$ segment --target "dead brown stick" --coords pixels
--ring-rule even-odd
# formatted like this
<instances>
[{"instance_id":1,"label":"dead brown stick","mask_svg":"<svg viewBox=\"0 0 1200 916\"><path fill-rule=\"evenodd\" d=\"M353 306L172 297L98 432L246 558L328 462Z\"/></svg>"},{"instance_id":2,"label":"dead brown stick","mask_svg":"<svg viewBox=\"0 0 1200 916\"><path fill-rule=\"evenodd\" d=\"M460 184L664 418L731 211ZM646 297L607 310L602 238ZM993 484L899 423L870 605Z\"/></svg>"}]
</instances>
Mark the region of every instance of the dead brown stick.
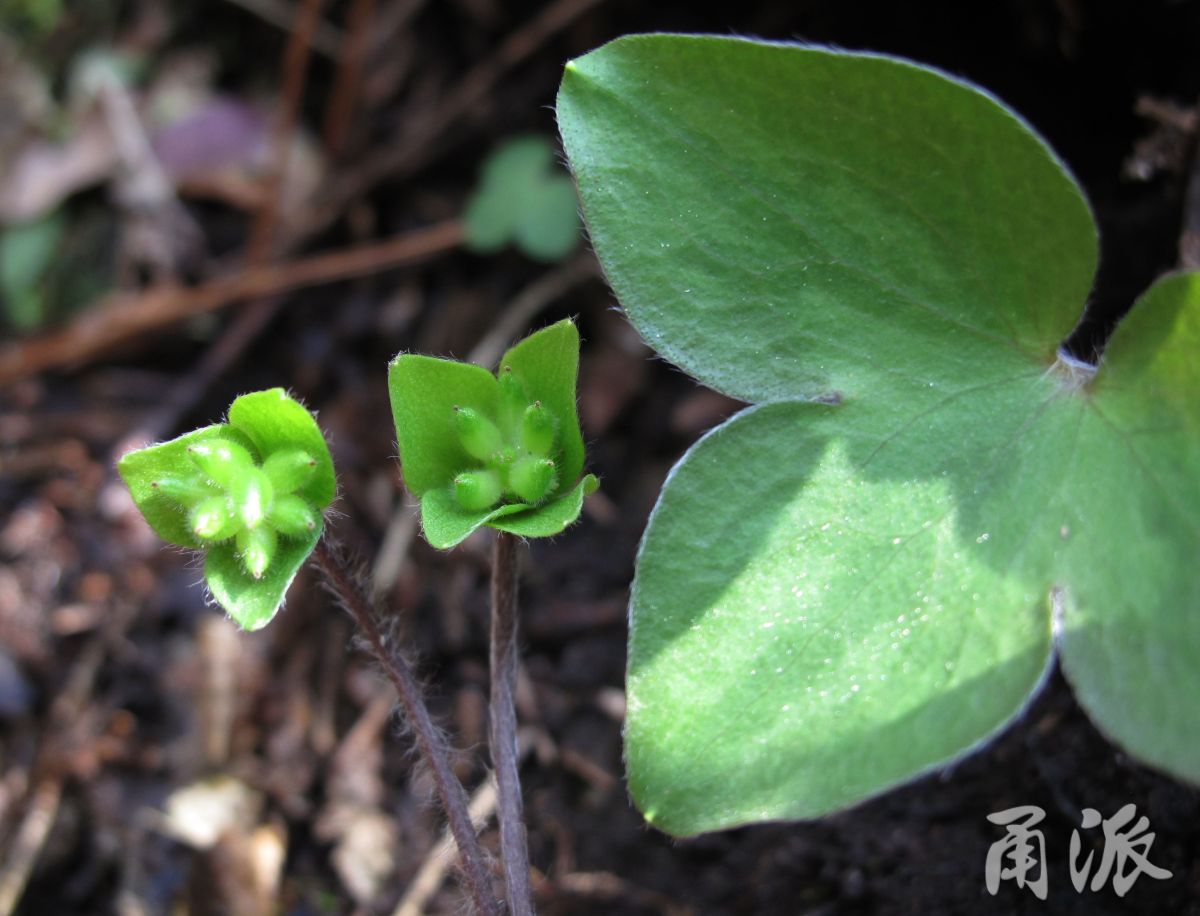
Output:
<instances>
[{"instance_id":1,"label":"dead brown stick","mask_svg":"<svg viewBox=\"0 0 1200 916\"><path fill-rule=\"evenodd\" d=\"M329 189L325 202L310 224L302 227L303 234L311 234L321 229L334 215L344 212L346 204L382 180L406 177L436 154L435 141L468 110L475 106L504 74L530 57L546 40L603 0L557 0L508 36L494 53L474 66L438 105L431 115L417 123L405 122L403 136L393 143L385 144L380 152L368 158Z\"/></svg>"},{"instance_id":2,"label":"dead brown stick","mask_svg":"<svg viewBox=\"0 0 1200 916\"><path fill-rule=\"evenodd\" d=\"M62 689L50 706L45 740L36 764L42 773L34 779L23 819L10 846L0 860L0 916L9 916L16 908L57 817L65 781L68 776L67 749L78 730L82 712L93 690L100 668L110 649L134 620L138 607L131 603L121 603L115 607L103 630L94 636L74 665Z\"/></svg>"},{"instance_id":3,"label":"dead brown stick","mask_svg":"<svg viewBox=\"0 0 1200 916\"><path fill-rule=\"evenodd\" d=\"M29 876L40 854L46 839L57 817L63 789L62 778L55 773L41 779L31 793L24 818L8 852L7 860L0 874L0 916L8 916L13 912L23 893Z\"/></svg>"},{"instance_id":4,"label":"dead brown stick","mask_svg":"<svg viewBox=\"0 0 1200 916\"><path fill-rule=\"evenodd\" d=\"M57 331L0 348L0 387L45 370L81 364L102 352L179 321L253 297L271 295L421 263L460 244L463 232L458 220L450 220L378 242L289 262L252 267L196 287L158 287L139 294L113 294L87 308L75 322Z\"/></svg>"},{"instance_id":5,"label":"dead brown stick","mask_svg":"<svg viewBox=\"0 0 1200 916\"><path fill-rule=\"evenodd\" d=\"M282 101L271 130L272 167L266 181L267 187L263 202L255 218L248 249L248 262L254 265L270 259L272 251L281 203L282 192L286 181L290 147L292 142L311 57L313 35L319 22L324 0L303 0L290 30L282 68Z\"/></svg>"},{"instance_id":6,"label":"dead brown stick","mask_svg":"<svg viewBox=\"0 0 1200 916\"><path fill-rule=\"evenodd\" d=\"M1185 269L1200 269L1200 136L1192 135L1192 157L1185 188L1179 250L1180 266ZM1197 119L1193 118L1191 127L1195 129Z\"/></svg>"},{"instance_id":7,"label":"dead brown stick","mask_svg":"<svg viewBox=\"0 0 1200 916\"><path fill-rule=\"evenodd\" d=\"M237 6L270 24L288 32L291 28L294 20L293 6L285 0L225 0L231 4ZM344 39L342 32L327 22L320 21L314 33L312 43L314 50L331 59L336 59Z\"/></svg>"},{"instance_id":8,"label":"dead brown stick","mask_svg":"<svg viewBox=\"0 0 1200 916\"><path fill-rule=\"evenodd\" d=\"M343 152L355 109L371 32L370 26L374 18L375 0L354 0L348 16L348 38L342 50L333 90L326 110L323 130L325 146L329 155L336 158Z\"/></svg>"}]
</instances>

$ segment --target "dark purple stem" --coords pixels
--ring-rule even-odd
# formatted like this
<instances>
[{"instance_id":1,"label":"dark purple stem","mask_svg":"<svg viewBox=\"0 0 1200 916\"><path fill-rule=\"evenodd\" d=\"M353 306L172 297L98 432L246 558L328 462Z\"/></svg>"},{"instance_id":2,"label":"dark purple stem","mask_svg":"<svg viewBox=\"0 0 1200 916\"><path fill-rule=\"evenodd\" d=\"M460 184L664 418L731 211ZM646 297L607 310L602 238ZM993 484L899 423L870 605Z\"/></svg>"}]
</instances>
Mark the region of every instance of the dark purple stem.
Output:
<instances>
[{"instance_id":1,"label":"dark purple stem","mask_svg":"<svg viewBox=\"0 0 1200 916\"><path fill-rule=\"evenodd\" d=\"M463 872L477 911L482 916L501 916L502 908L493 895L486 860L469 816L467 795L451 767L449 750L426 707L420 686L410 666L400 653L387 645L366 594L326 538L321 538L314 551L313 558L330 587L366 638L373 653L396 690L420 752L433 775L437 791L447 816L449 827L459 849Z\"/></svg>"},{"instance_id":2,"label":"dark purple stem","mask_svg":"<svg viewBox=\"0 0 1200 916\"><path fill-rule=\"evenodd\" d=\"M534 916L519 771L519 753L514 695L518 668L517 638L518 538L508 533L498 530L494 543L492 574L492 606L490 663L491 685L490 710L490 747L498 785L497 817L500 829L501 849L511 916Z\"/></svg>"}]
</instances>

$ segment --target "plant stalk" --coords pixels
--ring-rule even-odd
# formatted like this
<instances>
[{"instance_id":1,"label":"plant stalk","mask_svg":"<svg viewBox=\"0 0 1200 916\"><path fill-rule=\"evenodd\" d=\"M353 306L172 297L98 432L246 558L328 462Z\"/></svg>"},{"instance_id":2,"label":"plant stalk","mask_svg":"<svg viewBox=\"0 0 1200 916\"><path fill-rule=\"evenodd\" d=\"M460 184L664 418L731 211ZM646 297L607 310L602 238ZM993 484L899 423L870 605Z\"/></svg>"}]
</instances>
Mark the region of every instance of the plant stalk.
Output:
<instances>
[{"instance_id":1,"label":"plant stalk","mask_svg":"<svg viewBox=\"0 0 1200 916\"><path fill-rule=\"evenodd\" d=\"M492 570L492 608L490 654L491 695L490 700L490 746L498 787L497 817L500 830L501 850L511 916L533 916L528 854L518 767L519 751L514 697L518 666L517 642L518 538L506 532L497 531L494 543Z\"/></svg>"},{"instance_id":2,"label":"plant stalk","mask_svg":"<svg viewBox=\"0 0 1200 916\"><path fill-rule=\"evenodd\" d=\"M316 546L312 557L331 588L366 638L373 653L396 690L420 752L432 772L439 797L445 810L450 830L458 847L467 884L477 912L483 916L502 916L502 908L493 895L485 856L471 822L466 792L451 768L449 750L426 707L420 686L410 666L400 653L388 645L377 622L369 598L324 536Z\"/></svg>"}]
</instances>

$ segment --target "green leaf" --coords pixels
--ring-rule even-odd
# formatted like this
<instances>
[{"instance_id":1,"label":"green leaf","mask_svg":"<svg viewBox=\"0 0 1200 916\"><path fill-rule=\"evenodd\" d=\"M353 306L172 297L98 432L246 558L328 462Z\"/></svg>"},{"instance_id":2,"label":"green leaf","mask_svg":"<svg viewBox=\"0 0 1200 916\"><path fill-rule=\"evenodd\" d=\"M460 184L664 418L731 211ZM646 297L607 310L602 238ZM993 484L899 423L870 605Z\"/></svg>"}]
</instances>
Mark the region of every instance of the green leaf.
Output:
<instances>
[{"instance_id":1,"label":"green leaf","mask_svg":"<svg viewBox=\"0 0 1200 916\"><path fill-rule=\"evenodd\" d=\"M1200 627L1200 385L1200 273L1169 275L1150 288L1120 325L1108 347L1080 431L1067 499L1080 508L1065 541L1061 566L1067 601L1060 645L1065 673L1099 728L1140 758L1193 783L1200 779Z\"/></svg>"},{"instance_id":2,"label":"green leaf","mask_svg":"<svg viewBox=\"0 0 1200 916\"><path fill-rule=\"evenodd\" d=\"M55 211L34 221L13 226L0 233L0 295L5 300L7 318L12 326L23 331L33 330L45 322L45 302L39 287L57 251L66 224L61 211Z\"/></svg>"},{"instance_id":3,"label":"green leaf","mask_svg":"<svg viewBox=\"0 0 1200 916\"><path fill-rule=\"evenodd\" d=\"M522 340L505 354L499 367L505 382L478 366L411 354L401 354L390 364L389 385L403 472L407 487L420 499L422 526L426 539L439 550L452 547L484 525L530 537L555 535L578 518L586 488L595 486L595 477L583 477L584 449L575 403L579 334L573 323L565 319ZM552 450L535 456L552 458L558 470L555 488L537 506L515 499L488 508L468 509L454 493L454 479L463 473L479 471L498 434L505 443L502 459L490 471L506 475L523 460L519 457L529 434L524 427L525 415L536 402L551 416L541 424L554 430ZM537 448L545 445L545 435L533 435ZM463 423L464 408L471 411Z\"/></svg>"},{"instance_id":4,"label":"green leaf","mask_svg":"<svg viewBox=\"0 0 1200 916\"><path fill-rule=\"evenodd\" d=\"M215 599L242 628L259 629L271 620L283 602L287 588L323 533L321 515L333 501L336 485L330 452L313 416L280 388L239 396L229 410L229 423L205 427L170 441L128 453L118 462L118 469L140 511L161 538L176 545L205 551L205 579ZM309 473L288 477L299 485L281 508L282 528L274 523L272 486L261 467L267 461L274 469L280 462L271 457L281 455L285 463L298 450L316 462ZM189 525L189 511L198 504L209 506L220 499L237 519L235 529L219 531L221 542L208 545L195 536ZM249 455L249 462L214 461L207 450L198 463L188 449L206 442L225 447L224 453L240 454L238 445ZM241 556L238 546L256 555ZM305 521L316 522L310 530Z\"/></svg>"},{"instance_id":5,"label":"green leaf","mask_svg":"<svg viewBox=\"0 0 1200 916\"><path fill-rule=\"evenodd\" d=\"M1119 330L1097 375L1055 355L1084 306L1096 266L1096 233L1086 202L1059 160L1021 120L982 90L922 67L885 57L722 38L640 36L617 41L568 65L558 103L559 122L594 247L630 319L657 350L716 389L757 403L706 436L672 470L643 539L632 596L626 751L631 792L651 823L680 836L765 819L815 816L844 807L959 756L1002 728L1023 707L1048 668L1057 634L1065 669L1097 724L1141 758L1190 780L1200 780L1200 563L1200 368L1200 279L1174 276L1153 287Z\"/></svg>"},{"instance_id":6,"label":"green leaf","mask_svg":"<svg viewBox=\"0 0 1200 916\"><path fill-rule=\"evenodd\" d=\"M492 153L484 167L479 187L470 200L464 219L465 242L470 249L483 253L495 252L511 241L533 259L547 261L562 260L577 246L579 231L576 196L570 178L553 170L554 150L547 141L539 137L522 137L508 142Z\"/></svg>"},{"instance_id":7,"label":"green leaf","mask_svg":"<svg viewBox=\"0 0 1200 916\"><path fill-rule=\"evenodd\" d=\"M899 373L934 383L954 381L995 361L1052 360L1058 342L1073 325L1090 288L1096 261L1096 234L1086 203L1053 154L1017 117L979 89L895 59L721 38L638 36L617 41L568 65L559 99L559 121L591 237L617 295L642 335L662 354L710 386L752 402L892 385Z\"/></svg>"}]
</instances>

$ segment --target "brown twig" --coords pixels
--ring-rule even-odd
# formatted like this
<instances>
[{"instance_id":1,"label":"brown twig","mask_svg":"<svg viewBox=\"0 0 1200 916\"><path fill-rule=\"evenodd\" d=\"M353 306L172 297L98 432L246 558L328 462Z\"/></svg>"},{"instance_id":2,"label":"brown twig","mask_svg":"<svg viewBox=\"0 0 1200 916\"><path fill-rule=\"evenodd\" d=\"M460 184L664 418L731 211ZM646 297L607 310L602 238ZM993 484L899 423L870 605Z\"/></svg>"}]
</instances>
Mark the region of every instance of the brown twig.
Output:
<instances>
[{"instance_id":1,"label":"brown twig","mask_svg":"<svg viewBox=\"0 0 1200 916\"><path fill-rule=\"evenodd\" d=\"M294 21L294 11L292 5L284 0L225 0L234 5L285 31L290 31ZM320 21L314 31L312 42L313 49L330 59L336 59L344 39L340 30L324 21Z\"/></svg>"},{"instance_id":2,"label":"brown twig","mask_svg":"<svg viewBox=\"0 0 1200 916\"><path fill-rule=\"evenodd\" d=\"M354 0L348 16L348 37L340 56L338 70L324 121L324 142L329 156L336 158L343 152L357 99L375 11L375 0Z\"/></svg>"},{"instance_id":3,"label":"brown twig","mask_svg":"<svg viewBox=\"0 0 1200 916\"><path fill-rule=\"evenodd\" d=\"M490 746L498 787L497 817L500 829L501 850L511 916L532 916L533 912L527 844L519 772L519 749L515 703L518 656L517 636L518 538L506 532L497 531L494 543L492 566L492 610L490 652L491 693L490 700Z\"/></svg>"},{"instance_id":4,"label":"brown twig","mask_svg":"<svg viewBox=\"0 0 1200 916\"><path fill-rule=\"evenodd\" d=\"M416 124L406 121L403 136L383 146L382 151L370 157L330 188L326 203L302 231L311 234L323 228L333 215L343 211L347 203L384 179L396 179L406 177L437 153L435 143L462 114L478 104L504 74L530 57L546 40L603 0L557 0L509 35L492 55L475 65L437 106L430 116Z\"/></svg>"},{"instance_id":5,"label":"brown twig","mask_svg":"<svg viewBox=\"0 0 1200 916\"><path fill-rule=\"evenodd\" d=\"M186 318L212 311L251 297L271 295L415 264L460 245L463 232L458 220L451 220L378 242L284 263L247 268L234 274L192 288L160 287L138 294L118 294L107 297L85 310L76 321L59 331L0 348L0 386L51 368L77 365L110 348Z\"/></svg>"},{"instance_id":6,"label":"brown twig","mask_svg":"<svg viewBox=\"0 0 1200 916\"><path fill-rule=\"evenodd\" d=\"M0 915L7 916L13 912L23 893L29 876L57 817L63 789L62 778L56 774L51 774L39 780L30 796L24 817L13 841L3 868L0 872Z\"/></svg>"},{"instance_id":7,"label":"brown twig","mask_svg":"<svg viewBox=\"0 0 1200 916\"><path fill-rule=\"evenodd\" d=\"M131 603L119 603L112 611L103 630L92 639L76 662L61 691L50 706L45 741L36 763L42 774L34 783L22 822L0 866L0 916L8 916L18 904L34 867L57 817L70 762L68 746L83 717L82 711L92 692L101 667L111 648L136 617L137 606Z\"/></svg>"},{"instance_id":8,"label":"brown twig","mask_svg":"<svg viewBox=\"0 0 1200 916\"><path fill-rule=\"evenodd\" d=\"M418 681L405 658L388 643L379 627L367 595L328 542L327 536L318 542L313 554L315 562L328 583L367 640L374 655L395 688L423 759L429 767L445 811L450 829L458 846L467 883L477 911L486 916L500 916L502 910L492 894L485 857L472 824L466 793L452 771L449 749L429 714Z\"/></svg>"},{"instance_id":9,"label":"brown twig","mask_svg":"<svg viewBox=\"0 0 1200 916\"><path fill-rule=\"evenodd\" d=\"M1179 243L1180 266L1185 269L1200 269L1200 135L1193 133L1192 140L1192 158L1185 188L1181 233ZM1195 130L1197 118L1193 117L1191 127Z\"/></svg>"},{"instance_id":10,"label":"brown twig","mask_svg":"<svg viewBox=\"0 0 1200 916\"><path fill-rule=\"evenodd\" d=\"M284 57L282 83L282 106L273 124L271 136L272 154L272 168L265 182L267 187L262 206L256 216L252 230L247 257L251 264L257 264L269 259L279 218L280 202L286 179L289 155L307 75L314 33L319 22L324 0L304 0L290 31Z\"/></svg>"}]
</instances>

